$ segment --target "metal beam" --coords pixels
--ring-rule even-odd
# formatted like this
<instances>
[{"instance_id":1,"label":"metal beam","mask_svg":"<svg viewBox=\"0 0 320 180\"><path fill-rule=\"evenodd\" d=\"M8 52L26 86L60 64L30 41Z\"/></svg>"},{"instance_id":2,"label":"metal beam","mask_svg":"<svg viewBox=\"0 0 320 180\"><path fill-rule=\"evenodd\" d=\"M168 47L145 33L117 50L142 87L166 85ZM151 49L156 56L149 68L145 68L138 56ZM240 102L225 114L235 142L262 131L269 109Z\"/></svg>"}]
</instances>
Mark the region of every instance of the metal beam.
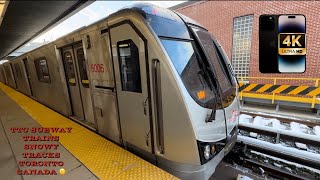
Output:
<instances>
[{"instance_id":1,"label":"metal beam","mask_svg":"<svg viewBox=\"0 0 320 180\"><path fill-rule=\"evenodd\" d=\"M1 42L0 47L0 59L2 59L14 51L18 49L23 45L38 36L46 32L79 11L93 2L95 2L91 0L79 0L75 1L10 1L9 5L7 8L6 14L4 18L0 27L0 38Z\"/></svg>"}]
</instances>

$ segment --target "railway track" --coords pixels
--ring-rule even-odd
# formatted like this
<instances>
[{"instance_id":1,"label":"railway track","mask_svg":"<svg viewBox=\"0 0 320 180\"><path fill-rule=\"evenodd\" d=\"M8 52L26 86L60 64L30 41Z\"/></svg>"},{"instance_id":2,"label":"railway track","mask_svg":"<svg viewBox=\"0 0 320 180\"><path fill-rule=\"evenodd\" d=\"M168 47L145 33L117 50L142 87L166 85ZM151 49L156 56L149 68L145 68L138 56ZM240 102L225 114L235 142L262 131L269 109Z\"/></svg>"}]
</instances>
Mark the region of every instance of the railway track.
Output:
<instances>
[{"instance_id":1,"label":"railway track","mask_svg":"<svg viewBox=\"0 0 320 180\"><path fill-rule=\"evenodd\" d=\"M240 121L239 125L239 129L244 131L251 132L268 136L273 137L276 144L280 142L280 140L284 140L296 142L300 143L305 144L316 146L320 145L320 140L319 136L316 136L315 133L309 132L309 134L298 133L294 131L289 131L285 129L274 128L269 126L254 125L253 123L241 123ZM253 114L253 113L243 113L241 114L251 115L249 116L256 115L252 118L259 116L263 118L274 119L274 118L278 119L280 123L284 123L288 124L293 122L305 125L310 129L316 126L320 126L320 123L310 122L306 122L299 120L288 119L282 118L280 120L278 117Z\"/></svg>"},{"instance_id":2,"label":"railway track","mask_svg":"<svg viewBox=\"0 0 320 180\"><path fill-rule=\"evenodd\" d=\"M244 148L240 145L242 144L236 144L235 149L241 149L240 152L231 151L226 157L224 160L225 161L230 164L237 164L244 168L251 169L252 173L251 171L249 174L253 174L260 175L262 180L263 179L283 179L287 180L298 179L306 180L313 179L319 179L320 177L315 176L311 174L304 174L304 176L299 174L295 172L290 172L285 169L282 169L278 167L276 167L269 163L264 163L266 162L260 160L254 159L249 155L252 150L250 149L243 150ZM248 173L250 171L246 170L242 170Z\"/></svg>"},{"instance_id":3,"label":"railway track","mask_svg":"<svg viewBox=\"0 0 320 180\"><path fill-rule=\"evenodd\" d=\"M246 121L239 121L239 133L236 147L242 149L233 151L230 156L238 157L238 161L245 167L248 167L252 169L257 169L269 175L278 179L320 179L320 138L313 128L320 125L320 122L306 121L295 119L248 112L243 112L240 114L244 114L253 118ZM284 168L286 166L281 164L282 168L276 167L279 163L271 164L267 161L274 161L269 159L263 161L259 161L251 156L253 156L251 152L255 152L264 154L269 157L279 158L285 161L287 160L291 163L288 167ZM295 173L291 172L289 167L292 167L292 163L296 163L299 167L301 165L300 170L297 169ZM294 124L295 127L301 127L305 128L307 133L299 132L292 130ZM257 116L261 117L261 122L254 122ZM266 156L258 156L262 158ZM316 169L314 172L312 168ZM270 123L266 120L269 119Z\"/></svg>"},{"instance_id":4,"label":"railway track","mask_svg":"<svg viewBox=\"0 0 320 180\"><path fill-rule=\"evenodd\" d=\"M286 118L282 116L277 115L265 114L251 112L243 111L240 113L243 114L249 115L254 117L257 116L261 116L265 118L275 118L281 121L282 122L289 123L291 122L302 123L308 126L318 126L316 125L320 126L320 121L310 120L306 120L291 118Z\"/></svg>"}]
</instances>

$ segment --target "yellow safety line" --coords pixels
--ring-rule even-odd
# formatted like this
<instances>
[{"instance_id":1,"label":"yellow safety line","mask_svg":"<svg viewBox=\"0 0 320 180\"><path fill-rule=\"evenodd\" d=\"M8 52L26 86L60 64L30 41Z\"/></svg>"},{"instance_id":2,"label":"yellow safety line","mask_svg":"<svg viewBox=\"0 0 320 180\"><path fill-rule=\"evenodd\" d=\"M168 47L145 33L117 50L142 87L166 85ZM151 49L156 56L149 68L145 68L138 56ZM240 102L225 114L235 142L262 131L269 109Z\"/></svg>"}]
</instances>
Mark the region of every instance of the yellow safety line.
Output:
<instances>
[{"instance_id":1,"label":"yellow safety line","mask_svg":"<svg viewBox=\"0 0 320 180\"><path fill-rule=\"evenodd\" d=\"M12 99L27 113L43 127L62 127L60 128L72 127L72 133L50 133L54 136L58 134L60 143L81 162L93 173L100 179L147 179L145 180L154 179L177 179L177 178L127 151L113 143L74 122L24 95L1 83L0 84L0 88ZM68 169L66 169L67 173Z\"/></svg>"}]
</instances>

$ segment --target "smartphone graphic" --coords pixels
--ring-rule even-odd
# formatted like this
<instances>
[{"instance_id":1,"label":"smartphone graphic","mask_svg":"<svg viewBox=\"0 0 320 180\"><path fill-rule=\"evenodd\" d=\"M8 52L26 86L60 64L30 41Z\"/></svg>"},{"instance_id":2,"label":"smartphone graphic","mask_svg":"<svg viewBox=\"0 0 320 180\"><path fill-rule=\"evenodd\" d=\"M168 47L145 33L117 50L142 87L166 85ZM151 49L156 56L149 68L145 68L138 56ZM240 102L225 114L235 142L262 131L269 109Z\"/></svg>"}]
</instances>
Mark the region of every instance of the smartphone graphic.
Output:
<instances>
[{"instance_id":1,"label":"smartphone graphic","mask_svg":"<svg viewBox=\"0 0 320 180\"><path fill-rule=\"evenodd\" d=\"M259 71L262 73L279 73L278 66L278 41L277 43L278 35L278 15L277 15L263 14L265 15L260 15L259 20Z\"/></svg>"},{"instance_id":2,"label":"smartphone graphic","mask_svg":"<svg viewBox=\"0 0 320 180\"><path fill-rule=\"evenodd\" d=\"M306 68L306 19L304 15L280 15L278 21L278 68L279 72L284 73L301 73L305 72Z\"/></svg>"}]
</instances>

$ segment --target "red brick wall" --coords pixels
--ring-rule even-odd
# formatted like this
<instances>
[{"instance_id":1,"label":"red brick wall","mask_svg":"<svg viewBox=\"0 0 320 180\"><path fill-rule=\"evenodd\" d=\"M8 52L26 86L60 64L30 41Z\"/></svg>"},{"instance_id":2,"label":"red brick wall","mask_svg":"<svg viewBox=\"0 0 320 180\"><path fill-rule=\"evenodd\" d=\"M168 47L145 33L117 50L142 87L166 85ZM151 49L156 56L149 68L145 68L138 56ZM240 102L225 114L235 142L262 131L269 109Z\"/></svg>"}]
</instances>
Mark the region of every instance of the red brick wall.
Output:
<instances>
[{"instance_id":1,"label":"red brick wall","mask_svg":"<svg viewBox=\"0 0 320 180\"><path fill-rule=\"evenodd\" d=\"M252 37L251 56L249 74L250 77L275 77L316 78L320 78L320 31L320 2L314 1L297 1L293 2L287 1L209 1L205 2L198 2L175 10L195 20L207 28L219 41L222 45L228 56L231 60L233 24L233 18L235 17L252 14L254 15ZM263 74L259 72L258 63L259 54L258 29L258 23L260 14L303 14L306 16L307 28L307 68L305 73L301 74ZM309 83L305 81L303 82L295 80L281 80L280 84L297 84L314 85L314 81Z\"/></svg>"}]
</instances>

